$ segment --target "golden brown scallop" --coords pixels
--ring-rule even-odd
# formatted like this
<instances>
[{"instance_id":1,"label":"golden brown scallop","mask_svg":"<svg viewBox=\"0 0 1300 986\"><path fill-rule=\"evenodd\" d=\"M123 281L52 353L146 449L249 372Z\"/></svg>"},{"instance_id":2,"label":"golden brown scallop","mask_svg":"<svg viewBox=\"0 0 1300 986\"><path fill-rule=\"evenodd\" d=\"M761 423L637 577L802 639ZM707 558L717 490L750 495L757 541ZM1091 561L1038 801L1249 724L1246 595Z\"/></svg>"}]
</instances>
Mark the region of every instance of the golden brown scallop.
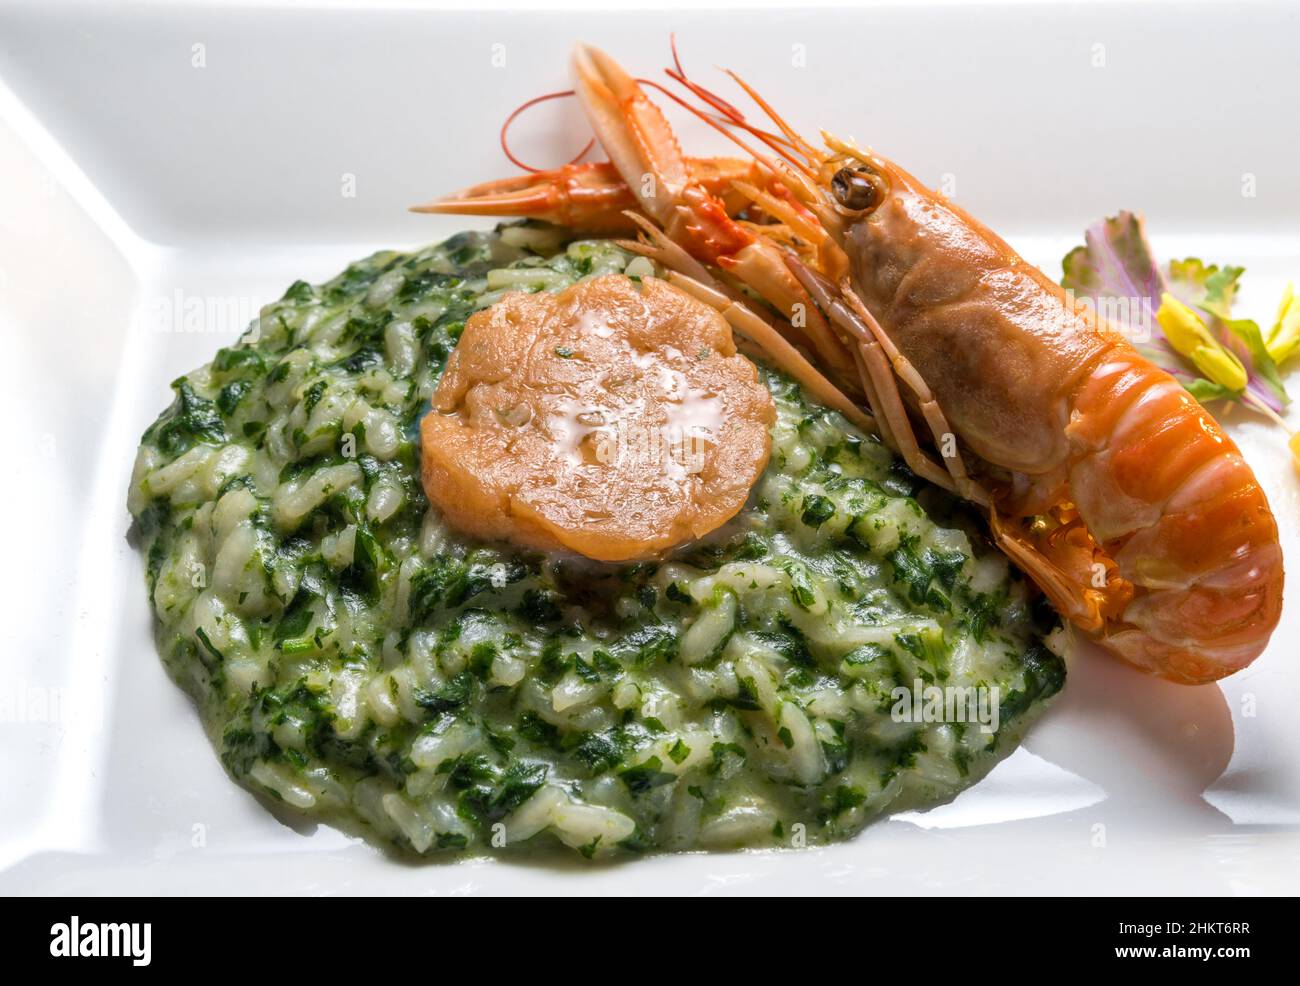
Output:
<instances>
[{"instance_id":1,"label":"golden brown scallop","mask_svg":"<svg viewBox=\"0 0 1300 986\"><path fill-rule=\"evenodd\" d=\"M774 405L753 364L736 352L729 325L715 310L659 279L606 275L577 284L559 293L511 294L469 319L421 426L422 480L428 498L462 532L545 550L568 549L604 562L647 558L718 527L738 512L768 460Z\"/></svg>"}]
</instances>

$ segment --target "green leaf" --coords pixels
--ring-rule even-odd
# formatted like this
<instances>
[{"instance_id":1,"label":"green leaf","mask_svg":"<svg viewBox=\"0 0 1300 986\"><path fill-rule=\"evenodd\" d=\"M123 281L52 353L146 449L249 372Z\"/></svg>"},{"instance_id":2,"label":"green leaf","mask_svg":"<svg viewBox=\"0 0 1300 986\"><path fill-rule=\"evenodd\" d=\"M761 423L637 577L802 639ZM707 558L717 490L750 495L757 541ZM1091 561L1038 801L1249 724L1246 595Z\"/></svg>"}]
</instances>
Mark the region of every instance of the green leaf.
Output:
<instances>
[{"instance_id":1,"label":"green leaf","mask_svg":"<svg viewBox=\"0 0 1300 986\"><path fill-rule=\"evenodd\" d=\"M1206 264L1198 258L1186 258L1182 260L1174 260L1169 263L1167 278L1169 290L1180 300L1189 306L1200 307L1216 317L1225 320L1231 317L1231 307L1236 295L1239 279L1246 269L1238 266Z\"/></svg>"},{"instance_id":2,"label":"green leaf","mask_svg":"<svg viewBox=\"0 0 1300 986\"><path fill-rule=\"evenodd\" d=\"M638 795L654 788L671 783L676 780L675 775L662 771L662 762L656 756L652 756L643 763L623 770L619 775L633 795Z\"/></svg>"},{"instance_id":3,"label":"green leaf","mask_svg":"<svg viewBox=\"0 0 1300 986\"><path fill-rule=\"evenodd\" d=\"M487 816L489 821L496 821L508 815L530 798L546 781L549 768L546 764L517 761L509 766L503 776L488 805Z\"/></svg>"},{"instance_id":4,"label":"green leaf","mask_svg":"<svg viewBox=\"0 0 1300 986\"><path fill-rule=\"evenodd\" d=\"M1255 321L1247 319L1230 319L1220 318L1220 324L1244 346L1250 357L1253 371L1285 405L1290 402L1275 361L1268 351L1260 328ZM1214 315L1210 308L1202 306L1203 310Z\"/></svg>"},{"instance_id":5,"label":"green leaf","mask_svg":"<svg viewBox=\"0 0 1300 986\"><path fill-rule=\"evenodd\" d=\"M1237 398L1237 393L1221 385L1202 377L1197 377L1183 383L1184 388L1200 403L1221 399L1229 400Z\"/></svg>"},{"instance_id":6,"label":"green leaf","mask_svg":"<svg viewBox=\"0 0 1300 986\"><path fill-rule=\"evenodd\" d=\"M859 788L848 785L841 785L836 787L832 794L830 811L833 816L837 816L860 806L866 802L867 798L866 792Z\"/></svg>"},{"instance_id":7,"label":"green leaf","mask_svg":"<svg viewBox=\"0 0 1300 986\"><path fill-rule=\"evenodd\" d=\"M221 651L214 646L208 635L202 627L195 628L195 634L209 654L219 663L224 662L225 658Z\"/></svg>"},{"instance_id":8,"label":"green leaf","mask_svg":"<svg viewBox=\"0 0 1300 986\"><path fill-rule=\"evenodd\" d=\"M414 695L415 702L422 708L436 715L462 707L469 703L475 694L475 682L472 674L467 671L462 671L435 691L416 689Z\"/></svg>"},{"instance_id":9,"label":"green leaf","mask_svg":"<svg viewBox=\"0 0 1300 986\"><path fill-rule=\"evenodd\" d=\"M273 636L276 645L281 646L288 641L304 637L313 620L314 614L311 601L316 597L313 592L301 587L278 621Z\"/></svg>"},{"instance_id":10,"label":"green leaf","mask_svg":"<svg viewBox=\"0 0 1300 986\"><path fill-rule=\"evenodd\" d=\"M159 449L169 456L177 457L198 443L218 444L227 440L225 426L216 403L197 394L190 385L187 378L182 377L172 385L177 395L172 405L155 423L145 435L155 441Z\"/></svg>"},{"instance_id":11,"label":"green leaf","mask_svg":"<svg viewBox=\"0 0 1300 986\"><path fill-rule=\"evenodd\" d=\"M340 574L340 583L372 603L376 601L382 588L383 576L388 567L387 555L377 538L363 525L359 525L355 531L353 560Z\"/></svg>"},{"instance_id":12,"label":"green leaf","mask_svg":"<svg viewBox=\"0 0 1300 986\"><path fill-rule=\"evenodd\" d=\"M818 494L810 494L803 499L802 523L815 529L835 515L835 505L831 500Z\"/></svg>"}]
</instances>

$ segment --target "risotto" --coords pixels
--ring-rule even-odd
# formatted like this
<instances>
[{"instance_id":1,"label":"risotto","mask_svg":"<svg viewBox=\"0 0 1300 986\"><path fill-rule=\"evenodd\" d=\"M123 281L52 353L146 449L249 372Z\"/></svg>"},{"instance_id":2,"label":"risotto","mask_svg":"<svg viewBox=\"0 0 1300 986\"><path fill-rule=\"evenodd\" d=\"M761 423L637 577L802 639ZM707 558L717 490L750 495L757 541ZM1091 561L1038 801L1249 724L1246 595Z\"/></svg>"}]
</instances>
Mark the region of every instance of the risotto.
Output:
<instances>
[{"instance_id":1,"label":"risotto","mask_svg":"<svg viewBox=\"0 0 1300 986\"><path fill-rule=\"evenodd\" d=\"M653 266L602 240L558 244L543 229L510 225L492 233L470 233L410 254L379 252L317 288L300 281L262 312L241 342L174 383L175 400L143 437L128 495L165 667L195 701L227 772L242 785L292 809L413 854L514 852L561 843L588 857L649 850L797 846L846 838L881 813L949 800L1004 756L1064 678L1063 662L1043 642L1056 623L950 500L919 482L879 442L812 400L784 375L759 364L776 409L770 460L741 512L716 531L655 561L619 565L459 536L427 502L420 486L419 425L467 317L513 290L556 291L596 275L653 276Z\"/></svg>"}]
</instances>

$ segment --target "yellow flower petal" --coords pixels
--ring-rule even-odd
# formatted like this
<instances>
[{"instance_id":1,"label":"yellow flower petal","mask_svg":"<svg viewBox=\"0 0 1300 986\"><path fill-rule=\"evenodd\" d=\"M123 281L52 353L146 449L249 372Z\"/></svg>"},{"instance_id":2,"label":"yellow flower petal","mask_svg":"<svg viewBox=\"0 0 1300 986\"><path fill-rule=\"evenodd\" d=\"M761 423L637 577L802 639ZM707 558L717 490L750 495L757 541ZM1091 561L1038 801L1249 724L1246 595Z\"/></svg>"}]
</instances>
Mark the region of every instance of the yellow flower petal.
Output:
<instances>
[{"instance_id":1,"label":"yellow flower petal","mask_svg":"<svg viewBox=\"0 0 1300 986\"><path fill-rule=\"evenodd\" d=\"M1202 374L1211 380L1233 391L1244 390L1248 381L1248 375L1242 363L1231 353L1221 347L1213 348L1202 346L1194 350L1190 356L1193 363Z\"/></svg>"},{"instance_id":2,"label":"yellow flower petal","mask_svg":"<svg viewBox=\"0 0 1300 986\"><path fill-rule=\"evenodd\" d=\"M1157 320L1165 336L1176 351L1189 358L1198 347L1212 343L1213 339L1202 321L1194 311L1166 291L1161 298L1161 304L1156 314Z\"/></svg>"},{"instance_id":3,"label":"yellow flower petal","mask_svg":"<svg viewBox=\"0 0 1300 986\"><path fill-rule=\"evenodd\" d=\"M1243 390L1248 381L1248 374L1240 359L1217 340L1196 312L1167 292L1162 295L1160 307L1155 316L1165 336L1176 351L1191 360L1200 372L1215 383L1234 391Z\"/></svg>"},{"instance_id":4,"label":"yellow flower petal","mask_svg":"<svg viewBox=\"0 0 1300 986\"><path fill-rule=\"evenodd\" d=\"M1269 333L1265 344L1266 348L1276 363L1280 364L1300 346L1300 304L1296 298L1293 285L1288 283L1279 308L1276 321Z\"/></svg>"},{"instance_id":5,"label":"yellow flower petal","mask_svg":"<svg viewBox=\"0 0 1300 986\"><path fill-rule=\"evenodd\" d=\"M1288 444L1290 450L1293 458L1293 464L1299 473L1300 471L1300 432L1295 432L1290 438Z\"/></svg>"}]
</instances>

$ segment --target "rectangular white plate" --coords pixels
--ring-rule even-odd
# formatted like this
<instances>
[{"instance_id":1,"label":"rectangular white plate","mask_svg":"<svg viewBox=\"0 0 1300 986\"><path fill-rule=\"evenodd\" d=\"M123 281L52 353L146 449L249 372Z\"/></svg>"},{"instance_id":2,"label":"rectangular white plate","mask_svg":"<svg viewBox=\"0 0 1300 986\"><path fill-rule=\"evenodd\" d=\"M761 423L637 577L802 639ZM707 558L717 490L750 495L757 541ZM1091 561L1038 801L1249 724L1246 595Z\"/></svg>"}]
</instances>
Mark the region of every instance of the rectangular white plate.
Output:
<instances>
[{"instance_id":1,"label":"rectangular white plate","mask_svg":"<svg viewBox=\"0 0 1300 986\"><path fill-rule=\"evenodd\" d=\"M1300 82L1296 9L1275 4L879 5L853 10L580 13L461 13L344 5L78 4L10 1L0 12L0 323L9 349L1 397L7 442L4 659L0 666L0 891L31 893L669 892L738 893L1240 893L1293 891L1300 864L1300 684L1294 656L1300 620L1294 590L1270 650L1248 670L1215 687L1185 688L1146 678L1094 653L1075 653L1067 689L1021 750L949 807L880 822L848 844L817 851L659 857L616 865L536 865L521 861L403 864L329 829L294 829L225 778L188 702L166 677L154 650L139 560L126 543L125 489L138 436L169 400L168 381L207 360L296 277L319 282L374 248L432 241L462 225L407 214L406 205L510 170L496 145L500 121L525 98L565 87L567 49L578 38L601 44L644 76L667 64L670 29L694 75L727 90L714 64L737 68L808 133L822 125L869 143L952 195L1052 274L1088 222L1126 206L1144 211L1160 257L1192 254L1249 267L1239 310L1267 323L1286 279L1300 276L1300 139L1292 114ZM1278 429L1234 414L1228 422L1272 498L1289 560L1297 557L1297 484ZM516 147L535 162L561 162L587 139L575 104L548 103L520 122ZM700 154L727 150L719 138L675 114L685 146Z\"/></svg>"}]
</instances>

